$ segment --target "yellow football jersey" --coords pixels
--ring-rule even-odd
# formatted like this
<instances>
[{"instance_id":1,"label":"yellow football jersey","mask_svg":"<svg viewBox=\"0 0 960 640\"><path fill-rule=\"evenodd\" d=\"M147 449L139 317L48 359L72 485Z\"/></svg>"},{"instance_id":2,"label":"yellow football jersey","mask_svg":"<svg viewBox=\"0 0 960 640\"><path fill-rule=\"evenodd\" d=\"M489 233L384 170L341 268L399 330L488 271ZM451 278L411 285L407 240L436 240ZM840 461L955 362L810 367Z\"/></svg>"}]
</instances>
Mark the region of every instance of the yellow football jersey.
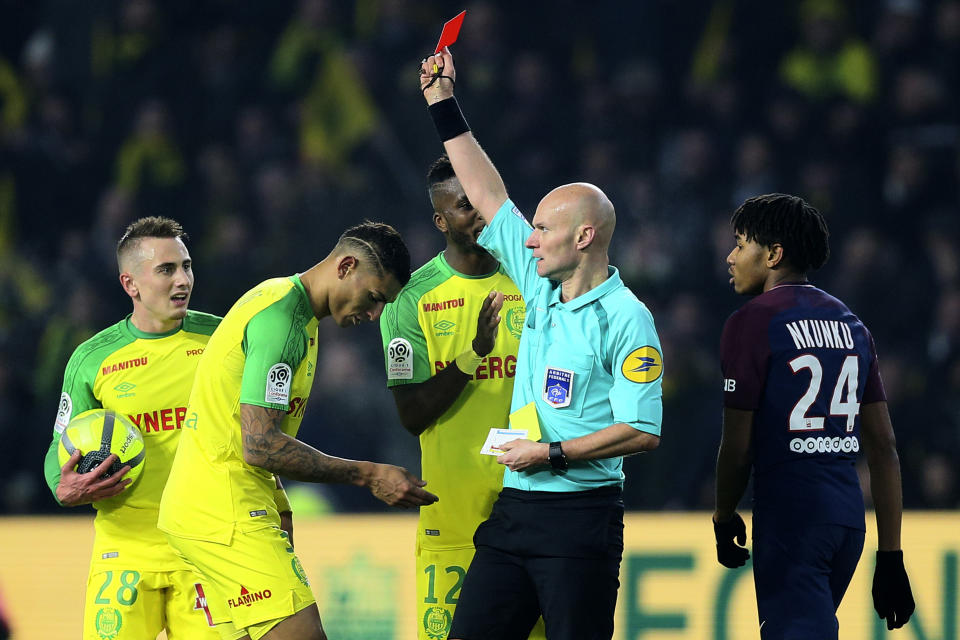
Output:
<instances>
[{"instance_id":1,"label":"yellow football jersey","mask_svg":"<svg viewBox=\"0 0 960 640\"><path fill-rule=\"evenodd\" d=\"M268 526L279 521L273 496L275 485L272 473L244 462L241 434L240 403L287 411L280 427L285 434L296 437L312 385L317 357L317 321L305 290L298 276L268 280L250 290L233 305L212 337L201 360L184 421L184 432L161 502L158 526L165 532L181 537L229 544L236 526Z\"/></svg>"},{"instance_id":2,"label":"yellow football jersey","mask_svg":"<svg viewBox=\"0 0 960 640\"><path fill-rule=\"evenodd\" d=\"M447 366L452 366L456 356L470 348L476 334L478 314L487 294L494 289L505 294L496 344L451 408L420 435L422 476L429 490L439 496L439 502L420 508L418 543L423 549L446 549L472 547L472 537L477 525L488 516L502 485L503 468L493 456L479 454L490 428L507 428L516 363L516 355L525 315L524 301L514 284L501 269L487 276L472 277L458 273L449 266L442 253L415 272L396 300L385 308L380 324L389 386L424 382Z\"/></svg>"},{"instance_id":3,"label":"yellow football jersey","mask_svg":"<svg viewBox=\"0 0 960 640\"><path fill-rule=\"evenodd\" d=\"M45 477L54 495L61 476L57 450L62 432L73 416L94 408L111 409L130 418L143 434L145 445L144 469L138 481L117 496L94 504L97 511L95 522L96 537L92 564L121 562L126 566L135 566L144 571L175 571L187 568L168 546L165 537L156 527L160 500L185 422L187 404L197 367L211 335L220 321L218 317L189 310L180 327L163 335L140 332L128 318L102 331L79 346L67 365L52 441L45 460Z\"/></svg>"}]
</instances>

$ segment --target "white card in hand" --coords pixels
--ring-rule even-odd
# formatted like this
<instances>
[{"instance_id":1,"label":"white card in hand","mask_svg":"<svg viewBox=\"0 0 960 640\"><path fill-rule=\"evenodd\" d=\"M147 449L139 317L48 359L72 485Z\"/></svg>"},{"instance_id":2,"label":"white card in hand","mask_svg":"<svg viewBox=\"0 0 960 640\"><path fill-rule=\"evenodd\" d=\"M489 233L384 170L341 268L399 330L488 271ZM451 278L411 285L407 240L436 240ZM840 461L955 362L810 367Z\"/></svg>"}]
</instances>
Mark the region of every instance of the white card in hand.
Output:
<instances>
[{"instance_id":1,"label":"white card in hand","mask_svg":"<svg viewBox=\"0 0 960 640\"><path fill-rule=\"evenodd\" d=\"M484 444L480 452L482 454L498 456L505 452L499 447L503 444L518 439L523 439L527 437L528 431L524 429L505 429L491 428Z\"/></svg>"}]
</instances>

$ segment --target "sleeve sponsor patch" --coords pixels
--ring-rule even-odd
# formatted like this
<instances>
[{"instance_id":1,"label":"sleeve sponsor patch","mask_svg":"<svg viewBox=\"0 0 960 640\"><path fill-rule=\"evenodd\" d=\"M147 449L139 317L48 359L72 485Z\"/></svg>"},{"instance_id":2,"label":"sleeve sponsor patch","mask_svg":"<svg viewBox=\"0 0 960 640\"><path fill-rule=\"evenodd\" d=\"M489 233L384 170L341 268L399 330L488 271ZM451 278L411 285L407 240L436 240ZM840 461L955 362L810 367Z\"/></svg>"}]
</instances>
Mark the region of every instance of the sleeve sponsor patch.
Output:
<instances>
[{"instance_id":1,"label":"sleeve sponsor patch","mask_svg":"<svg viewBox=\"0 0 960 640\"><path fill-rule=\"evenodd\" d=\"M409 380L413 378L413 350L410 342L403 338L398 337L391 340L388 345L387 352L387 376L388 380L395 380L404 379Z\"/></svg>"},{"instance_id":2,"label":"sleeve sponsor patch","mask_svg":"<svg viewBox=\"0 0 960 640\"><path fill-rule=\"evenodd\" d=\"M72 413L73 408L72 404L72 400L69 394L63 391L60 398L59 405L56 417L54 429L56 433L62 433L64 429L68 426Z\"/></svg>"},{"instance_id":3,"label":"sleeve sponsor patch","mask_svg":"<svg viewBox=\"0 0 960 640\"><path fill-rule=\"evenodd\" d=\"M292 370L290 366L285 363L277 363L268 370L266 383L265 398L265 402L277 404L289 404L290 389L292 381Z\"/></svg>"},{"instance_id":4,"label":"sleeve sponsor patch","mask_svg":"<svg viewBox=\"0 0 960 640\"><path fill-rule=\"evenodd\" d=\"M663 369L662 356L656 348L651 346L645 346L634 350L625 358L621 366L621 372L626 379L636 383L648 383L657 380L662 374Z\"/></svg>"},{"instance_id":5,"label":"sleeve sponsor patch","mask_svg":"<svg viewBox=\"0 0 960 640\"><path fill-rule=\"evenodd\" d=\"M514 215L521 219L528 228L533 229L531 224L525 217L521 211L515 206L510 209Z\"/></svg>"}]
</instances>

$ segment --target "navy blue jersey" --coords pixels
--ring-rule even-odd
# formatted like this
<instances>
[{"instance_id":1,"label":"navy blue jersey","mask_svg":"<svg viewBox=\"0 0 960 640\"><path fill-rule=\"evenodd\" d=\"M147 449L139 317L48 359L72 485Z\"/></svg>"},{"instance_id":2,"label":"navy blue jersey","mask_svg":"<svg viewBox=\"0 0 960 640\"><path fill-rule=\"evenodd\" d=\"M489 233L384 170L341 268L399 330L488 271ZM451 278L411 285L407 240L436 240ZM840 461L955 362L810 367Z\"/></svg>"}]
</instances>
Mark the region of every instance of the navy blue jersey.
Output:
<instances>
[{"instance_id":1,"label":"navy blue jersey","mask_svg":"<svg viewBox=\"0 0 960 640\"><path fill-rule=\"evenodd\" d=\"M803 522L811 524L836 524L864 529L864 504L855 465L860 446L860 405L885 400L873 340L868 330L842 302L809 284L780 285L752 299L727 320L721 341L721 365L724 378L724 406L754 412L753 434L754 512L784 522Z\"/></svg>"}]
</instances>

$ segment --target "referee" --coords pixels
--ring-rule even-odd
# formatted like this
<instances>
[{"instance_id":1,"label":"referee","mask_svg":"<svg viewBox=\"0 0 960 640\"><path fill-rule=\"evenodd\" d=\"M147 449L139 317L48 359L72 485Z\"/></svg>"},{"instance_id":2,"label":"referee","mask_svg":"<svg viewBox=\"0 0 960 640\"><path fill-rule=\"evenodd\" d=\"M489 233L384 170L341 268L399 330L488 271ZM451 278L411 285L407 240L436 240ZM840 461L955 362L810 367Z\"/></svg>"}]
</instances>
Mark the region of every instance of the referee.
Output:
<instances>
[{"instance_id":1,"label":"referee","mask_svg":"<svg viewBox=\"0 0 960 640\"><path fill-rule=\"evenodd\" d=\"M421 62L421 86L439 135L468 198L488 224L477 241L500 261L526 300L527 314L520 342L511 412L533 404L540 424L543 442L518 439L503 446L504 486L488 519L475 532L476 554L465 579L449 637L457 640L524 639L541 613L549 640L611 638L623 547L622 456L655 449L660 435L662 363L660 344L650 312L623 283L616 268L610 266L607 253L615 222L614 208L600 188L579 182L555 188L541 200L531 226L509 198L498 172L473 137L453 95L454 65L448 49Z\"/></svg>"}]
</instances>

